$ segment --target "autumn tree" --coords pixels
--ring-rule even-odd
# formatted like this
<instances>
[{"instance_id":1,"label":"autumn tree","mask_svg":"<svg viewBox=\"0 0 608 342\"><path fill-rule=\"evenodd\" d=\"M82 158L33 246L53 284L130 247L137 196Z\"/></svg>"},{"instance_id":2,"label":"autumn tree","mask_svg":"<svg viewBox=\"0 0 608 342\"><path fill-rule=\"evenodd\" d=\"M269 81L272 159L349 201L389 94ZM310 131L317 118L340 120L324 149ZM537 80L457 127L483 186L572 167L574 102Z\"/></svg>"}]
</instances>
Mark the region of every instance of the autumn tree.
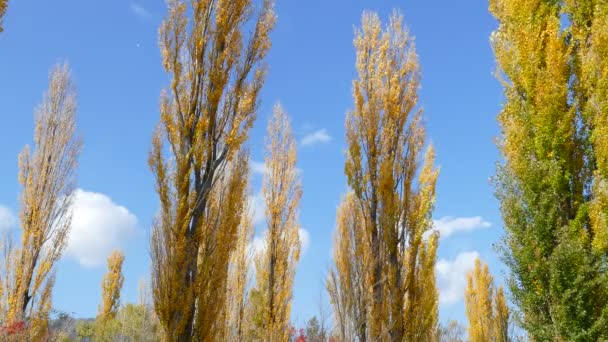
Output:
<instances>
[{"instance_id":1,"label":"autumn tree","mask_svg":"<svg viewBox=\"0 0 608 342\"><path fill-rule=\"evenodd\" d=\"M124 254L120 251L116 250L107 258L107 272L104 276L102 282L102 302L99 309L98 319L103 320L111 320L115 318L120 306L120 294L124 280L124 277L122 273L122 268L124 260Z\"/></svg>"},{"instance_id":2,"label":"autumn tree","mask_svg":"<svg viewBox=\"0 0 608 342\"><path fill-rule=\"evenodd\" d=\"M236 246L236 225L230 220L241 220L238 210L225 217L223 210L238 209L242 204L238 194L219 192L215 189L221 176L232 177L227 183L240 189L241 170L235 167L231 175L226 175L227 164L242 166L246 161L238 156L256 115L258 96L264 82L265 68L262 63L270 46L269 34L275 22L272 3L267 0L253 21L254 9L251 0L200 0L196 1L170 0L168 6L168 14L160 29L160 43L163 65L171 78L171 84L161 97L161 123L154 136L149 164L156 177L156 186L161 206L153 231L151 244L154 305L167 340L186 341L196 338L202 340L211 338L216 329L211 326L218 322L224 322L220 318L225 306L225 282L228 271L229 256ZM230 209L221 202L231 197ZM251 26L251 35L244 34L246 27ZM223 219L221 223L213 222L219 218Z\"/></svg>"},{"instance_id":3,"label":"autumn tree","mask_svg":"<svg viewBox=\"0 0 608 342\"><path fill-rule=\"evenodd\" d=\"M3 32L2 21L3 18L6 13L8 5L8 0L0 0L0 32Z\"/></svg>"},{"instance_id":4,"label":"autumn tree","mask_svg":"<svg viewBox=\"0 0 608 342\"><path fill-rule=\"evenodd\" d=\"M451 319L445 326L441 325L438 326L437 339L440 342L465 342L465 330L463 326L457 321Z\"/></svg>"},{"instance_id":5,"label":"autumn tree","mask_svg":"<svg viewBox=\"0 0 608 342\"><path fill-rule=\"evenodd\" d=\"M502 286L495 290L494 280L489 271L488 265L483 263L478 257L475 262L475 268L467 274L467 287L465 290L465 298L466 312L469 323L468 332L470 342L494 341L501 342L508 342L509 312Z\"/></svg>"},{"instance_id":6,"label":"autumn tree","mask_svg":"<svg viewBox=\"0 0 608 342\"><path fill-rule=\"evenodd\" d=\"M225 323L225 340L241 341L245 340L245 334L249 331L248 323L246 319L246 311L247 299L249 291L250 272L250 268L252 264L252 253L251 246L254 231L253 226L253 209L248 205L242 214L238 229L236 249L231 255L227 287Z\"/></svg>"},{"instance_id":7,"label":"autumn tree","mask_svg":"<svg viewBox=\"0 0 608 342\"><path fill-rule=\"evenodd\" d=\"M348 115L346 123L348 151L345 169L347 179L363 217L363 239L369 243L370 257L366 283L371 297L366 320L368 340L427 340L436 333L436 305L418 305L422 302L436 302L437 291L434 286L423 286L417 273L427 273L428 262L434 262L437 238L425 239L425 234L432 226L431 216L435 197L435 185L438 172L434 167L434 151L429 147L424 157L425 132L422 122L422 112L417 108L420 73L413 40L402 23L402 17L396 13L392 15L389 24L383 28L376 13L365 12L362 19L362 28L356 32L355 38L357 79L353 83L354 110ZM422 328L414 322L430 322Z\"/></svg>"},{"instance_id":8,"label":"autumn tree","mask_svg":"<svg viewBox=\"0 0 608 342\"><path fill-rule=\"evenodd\" d=\"M22 186L20 217L21 225L21 245L14 256L13 273L14 281L8 293L8 306L7 322L23 321L28 318L33 330L37 330L36 334L43 334L51 307L51 297L55 276L55 266L65 247L71 224L71 208L76 180L77 159L81 150L81 142L76 136L76 94L72 83L68 66L64 65L55 68L50 75L50 84L41 104L36 110L35 119L34 149L32 153L27 146L19 156L19 180Z\"/></svg>"},{"instance_id":9,"label":"autumn tree","mask_svg":"<svg viewBox=\"0 0 608 342\"><path fill-rule=\"evenodd\" d=\"M509 284L514 302L522 312L522 326L533 340L599 340L608 338L608 283L605 271L608 265L606 242L607 214L605 178L606 161L607 83L607 2L601 1L490 0L490 10L500 24L491 37L498 68L497 73L504 89L505 102L498 118L502 131L499 145L504 162L500 164L495 181L506 233L502 248L504 259L511 272Z\"/></svg>"},{"instance_id":10,"label":"autumn tree","mask_svg":"<svg viewBox=\"0 0 608 342\"><path fill-rule=\"evenodd\" d=\"M302 193L300 178L296 165L296 145L287 115L280 105L276 105L267 130L265 163L267 170L264 176L262 192L264 196L267 228L264 239L265 247L256 255L256 284L252 292L257 301L255 316L256 320L256 330L262 340L267 341L286 341L289 336L292 290L296 267L299 259L301 244L299 237L299 203Z\"/></svg>"},{"instance_id":11,"label":"autumn tree","mask_svg":"<svg viewBox=\"0 0 608 342\"><path fill-rule=\"evenodd\" d=\"M363 342L367 340L367 325L370 297L368 293L369 285L367 276L369 273L368 268L371 263L370 246L365 239L365 226L364 217L355 195L351 192L344 197L337 211L336 228L333 253L334 261L334 268L329 271L327 282L327 288L334 313L334 319L337 335L341 341L359 340Z\"/></svg>"}]
</instances>

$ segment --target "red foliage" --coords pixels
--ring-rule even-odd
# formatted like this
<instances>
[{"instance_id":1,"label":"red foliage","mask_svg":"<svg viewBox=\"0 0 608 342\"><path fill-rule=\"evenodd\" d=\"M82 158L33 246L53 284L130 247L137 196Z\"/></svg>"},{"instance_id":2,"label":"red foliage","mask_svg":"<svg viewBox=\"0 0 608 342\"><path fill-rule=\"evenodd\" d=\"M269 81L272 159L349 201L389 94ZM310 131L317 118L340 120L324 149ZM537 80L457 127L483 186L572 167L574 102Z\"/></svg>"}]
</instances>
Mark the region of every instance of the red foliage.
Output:
<instances>
[{"instance_id":1,"label":"red foliage","mask_svg":"<svg viewBox=\"0 0 608 342\"><path fill-rule=\"evenodd\" d=\"M19 321L11 323L10 323L6 325L0 326L0 332L1 334L10 335L18 334L24 332L26 329L26 325L24 321Z\"/></svg>"},{"instance_id":2,"label":"red foliage","mask_svg":"<svg viewBox=\"0 0 608 342\"><path fill-rule=\"evenodd\" d=\"M306 342L307 339L306 338L305 334L304 329L300 329L299 332L299 336L296 337L294 341L295 342Z\"/></svg>"}]
</instances>

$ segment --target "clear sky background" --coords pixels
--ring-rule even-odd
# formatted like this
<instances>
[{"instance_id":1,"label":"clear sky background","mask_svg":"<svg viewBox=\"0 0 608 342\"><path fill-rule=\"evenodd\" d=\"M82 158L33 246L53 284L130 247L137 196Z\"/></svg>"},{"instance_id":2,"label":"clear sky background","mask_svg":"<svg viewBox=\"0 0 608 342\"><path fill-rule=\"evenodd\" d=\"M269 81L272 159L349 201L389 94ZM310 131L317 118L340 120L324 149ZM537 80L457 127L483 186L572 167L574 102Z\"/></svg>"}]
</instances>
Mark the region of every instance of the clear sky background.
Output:
<instances>
[{"instance_id":1,"label":"clear sky background","mask_svg":"<svg viewBox=\"0 0 608 342\"><path fill-rule=\"evenodd\" d=\"M465 320L463 297L466 274L477 255L486 261L501 284L504 270L493 247L502 235L502 224L490 180L499 157L494 143L499 131L495 118L502 103L501 89L493 74L495 65L488 37L496 25L484 0L458 1L276 0L277 25L272 35L273 46L267 60L270 70L261 96L262 104L248 144L254 161L252 201L259 205L260 168L266 124L274 104L280 101L291 117L298 144L298 166L302 169L303 190L300 219L306 246L297 270L292 318L299 326L319 311L320 295L329 311L324 288L325 273L330 266L336 208L347 187L343 171L345 144L344 114L352 108L351 83L355 76L353 34L364 9L376 10L385 22L393 9L400 10L415 39L423 73L420 99L430 140L435 146L441 171L437 186L436 227L443 232L438 253L437 274L440 291L440 320ZM80 317L94 317L100 298L100 282L105 269L105 259L114 247L125 250L123 301L136 301L138 280L149 278L149 228L158 206L152 175L146 163L152 134L159 117L159 92L170 82L161 65L157 32L167 9L164 0L57 0L51 1L11 0L0 39L0 229L18 232L19 186L17 180L17 155L32 140L34 107L41 102L43 92L47 87L49 70L58 62L69 61L79 95L78 128L85 141L79 168L79 190L76 197L74 226L66 253L59 265L53 307ZM259 239L264 223L262 210L257 217L257 235Z\"/></svg>"}]
</instances>

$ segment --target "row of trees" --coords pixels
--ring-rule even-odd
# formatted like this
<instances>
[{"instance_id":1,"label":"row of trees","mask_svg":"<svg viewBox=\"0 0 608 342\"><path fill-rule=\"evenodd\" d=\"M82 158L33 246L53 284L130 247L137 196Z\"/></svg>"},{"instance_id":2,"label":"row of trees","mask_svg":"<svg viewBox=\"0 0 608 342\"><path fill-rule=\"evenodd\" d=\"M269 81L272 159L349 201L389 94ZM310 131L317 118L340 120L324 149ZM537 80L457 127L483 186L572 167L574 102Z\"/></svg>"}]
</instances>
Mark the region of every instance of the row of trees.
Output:
<instances>
[{"instance_id":1,"label":"row of trees","mask_svg":"<svg viewBox=\"0 0 608 342\"><path fill-rule=\"evenodd\" d=\"M153 320L163 341L249 340L284 341L294 338L290 322L293 280L300 252L298 209L302 189L296 166L296 147L286 112L277 105L268 126L263 191L266 207L266 228L263 248L252 251L253 223L249 201L249 153L245 145L259 106L259 96L266 74L265 58L271 46L270 33L276 21L272 3L266 0L257 11L250 0L171 0L159 34L163 65L172 82L161 95L160 122L152 141L149 164L155 176L160 208L151 233ZM494 179L506 230L501 250L510 272L509 289L521 315L518 322L532 340L570 340L593 341L608 338L608 231L607 148L608 104L608 4L598 0L490 0L490 10L500 25L492 36L499 76L505 91L505 104L498 118L502 131L499 147L504 158ZM355 38L357 78L353 82L353 110L347 114L345 175L350 189L338 207L334 252L335 266L328 272L327 287L334 313L335 339L342 341L431 341L459 335L456 325L438 329L438 296L434 272L439 236L431 227L438 170L434 165L434 149L427 141L417 94L420 81L419 65L413 40L396 12L385 27L375 13L365 12ZM78 156L82 145L75 133L76 98L67 66L58 66L51 75L49 89L36 113L35 147L20 154L21 212L21 246L5 245L1 311L4 323L26 322L31 340L47 338L56 263L64 249L71 222L71 207ZM473 341L509 341L510 312L502 287L496 288L486 265L477 260L465 291L469 338ZM108 332L128 308L118 305L124 257L119 253L110 256L100 309L91 338L103 339L95 331ZM0 1L0 19L6 10L7 1Z\"/></svg>"}]
</instances>

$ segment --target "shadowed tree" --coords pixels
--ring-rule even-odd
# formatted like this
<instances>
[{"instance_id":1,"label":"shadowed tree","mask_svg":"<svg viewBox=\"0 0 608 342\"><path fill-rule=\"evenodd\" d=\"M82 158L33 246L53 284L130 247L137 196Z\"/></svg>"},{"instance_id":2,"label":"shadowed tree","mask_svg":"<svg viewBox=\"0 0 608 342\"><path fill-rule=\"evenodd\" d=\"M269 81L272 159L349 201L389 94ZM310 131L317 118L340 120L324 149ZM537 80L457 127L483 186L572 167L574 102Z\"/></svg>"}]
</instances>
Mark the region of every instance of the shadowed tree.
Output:
<instances>
[{"instance_id":1,"label":"shadowed tree","mask_svg":"<svg viewBox=\"0 0 608 342\"><path fill-rule=\"evenodd\" d=\"M265 341L285 341L289 339L293 281L301 247L298 218L299 210L299 202L302 195L301 183L296 165L296 145L287 115L280 106L276 104L272 118L268 125L266 143L266 158L265 163L268 171L264 174L263 189L267 227L264 248L256 254L256 282L255 287L252 291L259 301L255 307L256 331L261 339Z\"/></svg>"},{"instance_id":2,"label":"shadowed tree","mask_svg":"<svg viewBox=\"0 0 608 342\"><path fill-rule=\"evenodd\" d=\"M492 36L492 43L497 61L498 75L504 89L505 102L498 118L502 131L499 145L504 161L499 165L495 182L506 233L502 247L504 260L511 271L509 285L513 300L522 312L522 325L532 340L571 340L594 341L608 338L608 294L606 232L607 196L605 179L607 154L606 124L608 120L607 80L607 2L601 1L490 0L490 10L500 24Z\"/></svg>"},{"instance_id":3,"label":"shadowed tree","mask_svg":"<svg viewBox=\"0 0 608 342\"><path fill-rule=\"evenodd\" d=\"M366 275L370 272L366 269L371 265L370 258L370 246L365 239L365 228L364 217L353 193L348 193L343 199L337 211L337 229L334 236L334 268L330 270L327 282L327 287L334 313L334 319L338 336L341 341L352 341L356 339L362 342L367 341L367 323L370 298L368 292L369 286Z\"/></svg>"},{"instance_id":4,"label":"shadowed tree","mask_svg":"<svg viewBox=\"0 0 608 342\"><path fill-rule=\"evenodd\" d=\"M367 319L368 339L373 341L380 340L423 340L435 334L437 326L422 331L413 323L436 314L436 305L419 306L423 292L430 291L435 297L437 289L419 285L417 274L426 265L420 254L426 248L431 254L436 250L422 237L432 226L431 216L435 198L435 185L438 171L433 168L434 154L432 147L428 149L421 168L420 161L425 143L425 131L421 122L422 112L416 109L420 76L418 61L412 39L402 24L402 17L396 13L392 15L389 24L383 29L377 14L366 12L363 16L361 29L357 31L354 43L357 55L356 66L358 77L353 83L354 110L348 115L346 122L348 150L345 172L364 219L363 237L370 245L370 264L367 282L371 296ZM434 255L428 254L425 259L434 260Z\"/></svg>"},{"instance_id":5,"label":"shadowed tree","mask_svg":"<svg viewBox=\"0 0 608 342\"><path fill-rule=\"evenodd\" d=\"M27 146L19 156L19 180L22 186L20 217L21 225L21 248L15 251L13 269L14 282L8 293L8 322L22 321L29 317L36 325L36 319L45 324L50 308L55 266L65 247L71 223L71 207L76 181L77 159L81 150L81 141L75 136L76 94L71 81L68 65L55 67L50 76L50 84L42 103L36 110L35 120L34 149L32 153Z\"/></svg>"},{"instance_id":6,"label":"shadowed tree","mask_svg":"<svg viewBox=\"0 0 608 342\"><path fill-rule=\"evenodd\" d=\"M124 277L122 273L122 268L124 260L124 254L120 251L116 250L108 257L107 264L108 269L102 280L102 302L100 306L98 317L102 321L114 319L120 306L120 294L124 280Z\"/></svg>"},{"instance_id":7,"label":"shadowed tree","mask_svg":"<svg viewBox=\"0 0 608 342\"><path fill-rule=\"evenodd\" d=\"M265 69L262 62L270 46L269 33L275 22L271 1L264 1L260 14L251 21L254 11L251 0L201 0L188 2L179 0L170 0L169 12L160 29L160 43L163 65L171 78L169 89L161 95L161 123L154 136L149 164L156 177L156 186L161 206L152 234L152 274L154 305L167 340L188 341L194 338L205 339L212 338L225 310L225 286L230 254L236 246L236 224L223 231L232 219L240 220L240 212L234 210L227 219L217 215L217 210L224 210L223 197L230 198L234 209L242 205L239 195L217 191L212 202L211 197L229 163L242 166L246 160L237 156L255 118L259 93L265 78ZM242 181L241 170L235 168L231 179L225 181L240 189ZM248 36L243 33L249 24L252 33ZM222 224L213 221L222 218Z\"/></svg>"},{"instance_id":8,"label":"shadowed tree","mask_svg":"<svg viewBox=\"0 0 608 342\"><path fill-rule=\"evenodd\" d=\"M6 13L8 5L8 0L0 0L0 32L3 32L3 29L2 24L3 18Z\"/></svg>"},{"instance_id":9,"label":"shadowed tree","mask_svg":"<svg viewBox=\"0 0 608 342\"><path fill-rule=\"evenodd\" d=\"M231 254L229 273L227 284L227 309L225 317L225 340L243 341L248 330L245 314L246 302L249 291L248 287L250 279L250 267L252 264L252 256L251 245L253 238L253 212L251 207L247 205L243 212L238 228L237 245L236 250Z\"/></svg>"}]
</instances>

